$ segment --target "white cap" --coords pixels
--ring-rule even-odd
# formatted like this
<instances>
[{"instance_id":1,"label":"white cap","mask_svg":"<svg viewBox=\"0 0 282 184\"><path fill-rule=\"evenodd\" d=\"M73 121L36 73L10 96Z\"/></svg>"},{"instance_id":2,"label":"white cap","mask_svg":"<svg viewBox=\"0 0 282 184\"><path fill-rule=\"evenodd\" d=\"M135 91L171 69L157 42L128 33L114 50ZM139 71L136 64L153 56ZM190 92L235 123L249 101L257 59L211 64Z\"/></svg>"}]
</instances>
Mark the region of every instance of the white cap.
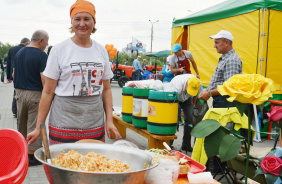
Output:
<instances>
[{"instance_id":1,"label":"white cap","mask_svg":"<svg viewBox=\"0 0 282 184\"><path fill-rule=\"evenodd\" d=\"M143 61L146 61L146 59L143 59Z\"/></svg>"},{"instance_id":2,"label":"white cap","mask_svg":"<svg viewBox=\"0 0 282 184\"><path fill-rule=\"evenodd\" d=\"M220 31L215 35L210 36L211 39L214 39L225 38L231 41L233 41L233 37L231 33L230 32L225 30L222 30Z\"/></svg>"},{"instance_id":3,"label":"white cap","mask_svg":"<svg viewBox=\"0 0 282 184\"><path fill-rule=\"evenodd\" d=\"M137 58L141 58L140 54Z\"/></svg>"}]
</instances>

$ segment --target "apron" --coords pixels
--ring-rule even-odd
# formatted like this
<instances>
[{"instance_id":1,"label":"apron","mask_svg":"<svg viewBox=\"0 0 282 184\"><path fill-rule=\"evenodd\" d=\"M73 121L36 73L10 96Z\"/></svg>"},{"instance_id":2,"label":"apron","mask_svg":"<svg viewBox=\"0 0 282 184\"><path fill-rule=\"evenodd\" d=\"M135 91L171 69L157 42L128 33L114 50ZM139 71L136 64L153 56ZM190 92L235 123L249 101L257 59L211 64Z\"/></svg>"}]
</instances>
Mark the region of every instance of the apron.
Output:
<instances>
[{"instance_id":1,"label":"apron","mask_svg":"<svg viewBox=\"0 0 282 184\"><path fill-rule=\"evenodd\" d=\"M179 60L179 58L177 55L178 61L178 68L184 67L184 71L185 70L187 74L191 74L190 67L190 63L185 54L186 53L183 53L185 58L184 60ZM178 74L174 74L176 75L183 74L181 73L176 73Z\"/></svg>"},{"instance_id":2,"label":"apron","mask_svg":"<svg viewBox=\"0 0 282 184\"><path fill-rule=\"evenodd\" d=\"M50 144L70 143L75 142L82 139L94 139L99 140L105 142L104 110L102 99L100 95L87 97L79 97L59 96L55 95L52 103L49 120L49 138Z\"/></svg>"}]
</instances>

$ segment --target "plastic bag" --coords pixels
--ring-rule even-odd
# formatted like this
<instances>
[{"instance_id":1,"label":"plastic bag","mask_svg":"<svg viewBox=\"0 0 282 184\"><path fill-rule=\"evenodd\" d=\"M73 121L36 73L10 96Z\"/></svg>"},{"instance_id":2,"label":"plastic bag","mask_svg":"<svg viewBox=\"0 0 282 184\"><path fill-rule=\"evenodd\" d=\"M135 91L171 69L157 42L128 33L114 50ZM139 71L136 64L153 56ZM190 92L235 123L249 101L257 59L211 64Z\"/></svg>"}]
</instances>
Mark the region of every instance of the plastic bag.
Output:
<instances>
[{"instance_id":1,"label":"plastic bag","mask_svg":"<svg viewBox=\"0 0 282 184\"><path fill-rule=\"evenodd\" d=\"M127 146L125 147L135 148L139 149L138 146L131 142L124 140L119 140L117 141L116 141L112 144L114 145Z\"/></svg>"},{"instance_id":2,"label":"plastic bag","mask_svg":"<svg viewBox=\"0 0 282 184\"><path fill-rule=\"evenodd\" d=\"M116 115L120 116L122 111L122 106L118 105L114 105L116 106L113 106L113 109L116 114Z\"/></svg>"},{"instance_id":3,"label":"plastic bag","mask_svg":"<svg viewBox=\"0 0 282 184\"><path fill-rule=\"evenodd\" d=\"M208 110L209 108L207 102L208 101L204 101L203 105L198 98L196 101L195 108L194 106L193 111L192 113L194 126L201 121Z\"/></svg>"},{"instance_id":4,"label":"plastic bag","mask_svg":"<svg viewBox=\"0 0 282 184\"><path fill-rule=\"evenodd\" d=\"M176 182L178 178L179 171L179 167L178 163L172 160L168 159L160 159L160 161L159 165L155 168L150 170L147 175L145 180L145 184L172 184Z\"/></svg>"},{"instance_id":5,"label":"plastic bag","mask_svg":"<svg viewBox=\"0 0 282 184\"><path fill-rule=\"evenodd\" d=\"M190 184L200 184L204 183L209 184L214 184L214 181L212 176L210 172L205 172L194 174L193 174L189 172L188 172L187 176Z\"/></svg>"}]
</instances>

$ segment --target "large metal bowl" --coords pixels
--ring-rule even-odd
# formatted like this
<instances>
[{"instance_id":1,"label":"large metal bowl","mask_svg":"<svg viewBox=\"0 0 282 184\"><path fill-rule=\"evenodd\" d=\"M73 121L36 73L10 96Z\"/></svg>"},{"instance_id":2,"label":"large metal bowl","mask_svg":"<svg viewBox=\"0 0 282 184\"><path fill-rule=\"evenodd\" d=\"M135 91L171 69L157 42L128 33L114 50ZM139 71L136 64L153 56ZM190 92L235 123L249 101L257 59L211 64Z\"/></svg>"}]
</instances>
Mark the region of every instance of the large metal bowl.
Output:
<instances>
[{"instance_id":1,"label":"large metal bowl","mask_svg":"<svg viewBox=\"0 0 282 184\"><path fill-rule=\"evenodd\" d=\"M151 169L157 166L157 165L152 166L147 168L143 168L145 163L151 165L153 157L146 152L141 150L108 144L79 143L67 143L63 144L51 145L50 148L51 158L56 158L63 151L67 152L74 149L81 154L85 155L90 152L100 153L110 159L117 159L129 165L130 169L134 171L131 172L113 173L90 172L73 170L60 167L47 163L44 154L43 147L35 151L35 155L36 159L42 162L44 169L50 184L143 184L145 179L146 173Z\"/></svg>"}]
</instances>

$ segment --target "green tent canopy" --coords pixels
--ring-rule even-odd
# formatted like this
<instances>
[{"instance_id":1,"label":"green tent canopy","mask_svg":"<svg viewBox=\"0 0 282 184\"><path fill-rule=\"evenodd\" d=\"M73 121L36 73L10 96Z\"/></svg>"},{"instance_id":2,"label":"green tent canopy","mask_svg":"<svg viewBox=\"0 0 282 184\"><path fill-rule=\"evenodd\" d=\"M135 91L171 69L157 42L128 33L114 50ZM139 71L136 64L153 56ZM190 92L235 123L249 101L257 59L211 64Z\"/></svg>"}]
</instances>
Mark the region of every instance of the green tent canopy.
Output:
<instances>
[{"instance_id":1,"label":"green tent canopy","mask_svg":"<svg viewBox=\"0 0 282 184\"><path fill-rule=\"evenodd\" d=\"M171 55L171 50L165 50L161 51L152 53L146 54L146 56L151 57L166 57L170 55Z\"/></svg>"},{"instance_id":2,"label":"green tent canopy","mask_svg":"<svg viewBox=\"0 0 282 184\"><path fill-rule=\"evenodd\" d=\"M246 13L247 13L263 8L278 10L282 11L282 1L280 0L228 0L224 2L208 8L183 18L173 20L173 26L171 27L176 27L186 25L190 25L205 22L221 19Z\"/></svg>"},{"instance_id":3,"label":"green tent canopy","mask_svg":"<svg viewBox=\"0 0 282 184\"><path fill-rule=\"evenodd\" d=\"M151 52L153 53L146 54L146 56L151 57L156 57L155 54L157 52Z\"/></svg>"}]
</instances>

